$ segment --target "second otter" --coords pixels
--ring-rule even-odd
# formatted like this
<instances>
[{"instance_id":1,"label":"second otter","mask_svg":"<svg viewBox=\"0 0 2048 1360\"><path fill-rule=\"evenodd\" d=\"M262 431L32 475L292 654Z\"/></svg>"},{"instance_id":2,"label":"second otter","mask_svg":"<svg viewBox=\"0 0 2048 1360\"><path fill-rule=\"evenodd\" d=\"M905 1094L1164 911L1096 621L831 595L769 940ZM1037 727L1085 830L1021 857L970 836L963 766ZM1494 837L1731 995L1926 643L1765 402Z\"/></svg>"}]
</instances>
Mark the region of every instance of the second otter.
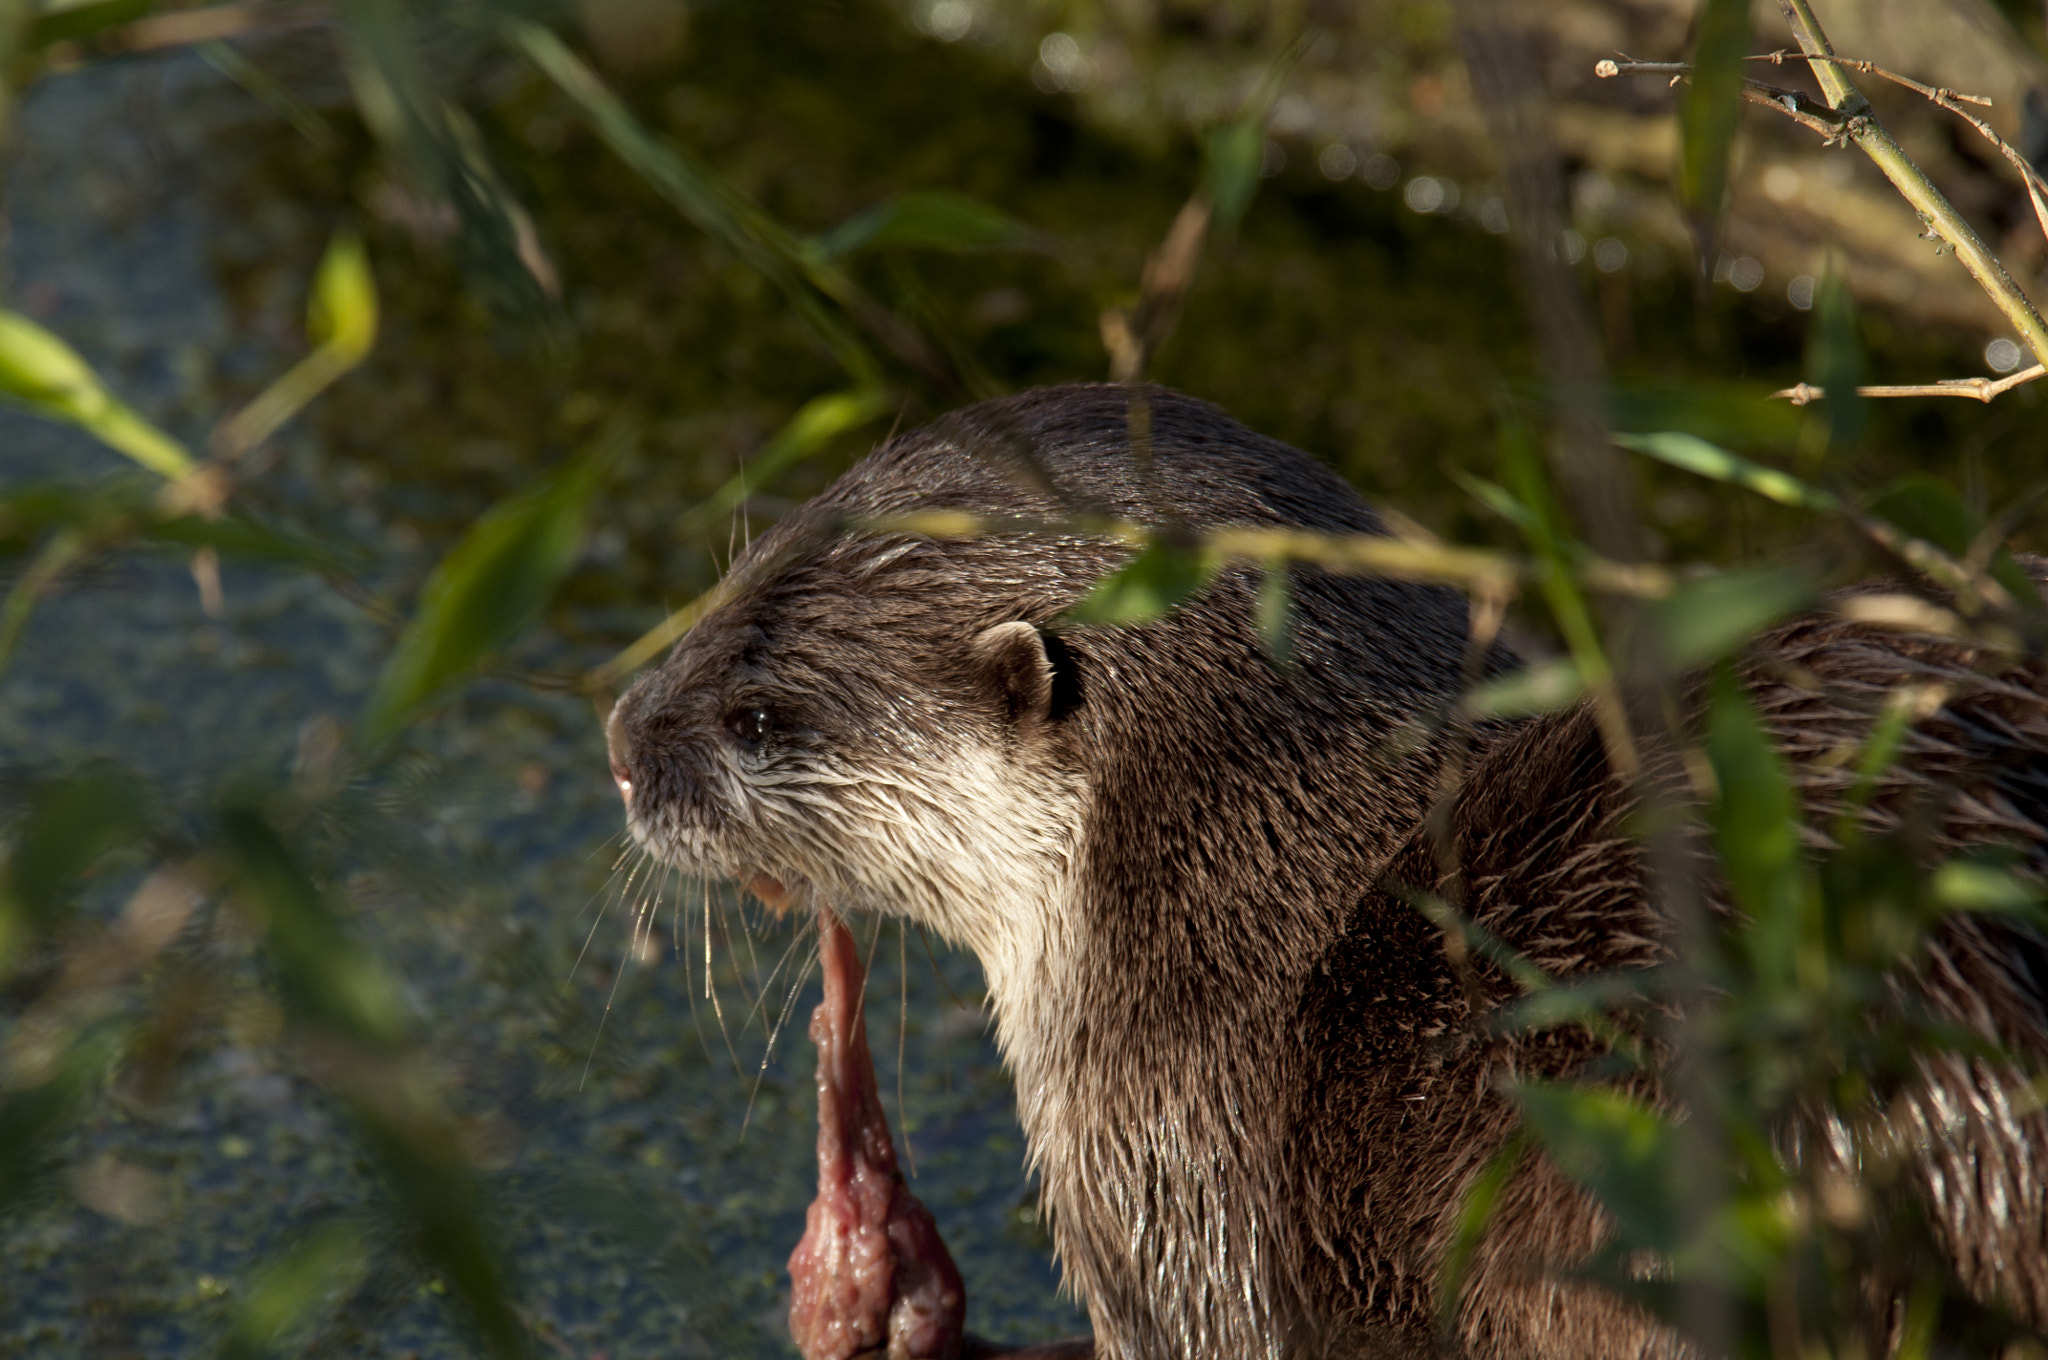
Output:
<instances>
[{"instance_id":1,"label":"second otter","mask_svg":"<svg viewBox=\"0 0 2048 1360\"><path fill-rule=\"evenodd\" d=\"M1467 667L1466 603L1441 586L1293 571L1292 664L1273 667L1260 638L1258 573L1232 568L1167 618L1133 629L1049 629L1127 550L1082 534L935 539L863 529L862 523L934 508L1044 523L1086 514L1371 535L1380 522L1333 473L1200 403L1152 389L1149 458L1130 455L1127 389L1080 386L986 404L887 444L736 560L716 608L621 701L610 723L614 763L641 844L687 870L916 920L979 954L1060 1254L1105 1358L1425 1355L1437 1348L1435 1282L1464 1194L1513 1125L1490 1080L1502 1062L1566 1069L1582 1055L1441 1040L1473 1027L1434 930L1409 907L1370 888L1388 872L1427 886L1437 871L1419 830L1448 750L1444 719ZM1502 892L1488 924L1563 973L1649 961L1661 946L1619 823L1626 811L1584 720L1569 715L1491 741L1456 815L1469 865ZM1515 1180L1501 1223L1478 1257L1458 1331L1471 1356L1685 1355L1679 1339L1600 1292L1531 1268L1583 1259L1606 1231L1590 1201L1545 1167ZM2014 973L1995 1007L2023 1031L2041 988ZM2021 1175L2046 1139L2035 1115L2005 1163ZM1993 1262L1985 1291L2026 1295L2027 1282ZM1502 830L1546 837L1542 863ZM1560 885L1551 869L1573 865L1591 876ZM1992 1231L1965 1207L1958 1232Z\"/></svg>"}]
</instances>

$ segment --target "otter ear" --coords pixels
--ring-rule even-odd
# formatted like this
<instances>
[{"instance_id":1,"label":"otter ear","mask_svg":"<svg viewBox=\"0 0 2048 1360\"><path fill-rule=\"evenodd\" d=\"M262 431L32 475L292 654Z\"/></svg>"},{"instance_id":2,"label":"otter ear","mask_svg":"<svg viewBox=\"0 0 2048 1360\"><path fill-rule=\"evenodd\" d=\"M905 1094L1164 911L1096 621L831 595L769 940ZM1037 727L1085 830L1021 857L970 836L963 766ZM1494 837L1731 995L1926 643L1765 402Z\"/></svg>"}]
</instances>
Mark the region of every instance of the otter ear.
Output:
<instances>
[{"instance_id":1,"label":"otter ear","mask_svg":"<svg viewBox=\"0 0 2048 1360\"><path fill-rule=\"evenodd\" d=\"M974 640L973 649L981 675L1012 723L1022 725L1043 721L1052 713L1055 673L1042 636L1035 626L1021 621L996 625L985 630Z\"/></svg>"}]
</instances>

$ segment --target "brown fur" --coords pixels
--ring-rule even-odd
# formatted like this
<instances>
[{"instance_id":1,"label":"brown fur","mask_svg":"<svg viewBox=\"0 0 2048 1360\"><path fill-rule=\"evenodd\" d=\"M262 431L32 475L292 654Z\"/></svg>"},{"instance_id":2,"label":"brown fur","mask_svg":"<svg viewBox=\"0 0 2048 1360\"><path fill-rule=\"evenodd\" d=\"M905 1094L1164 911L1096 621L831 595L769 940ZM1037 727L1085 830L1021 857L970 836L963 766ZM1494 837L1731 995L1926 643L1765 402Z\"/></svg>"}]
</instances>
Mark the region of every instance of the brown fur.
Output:
<instances>
[{"instance_id":1,"label":"brown fur","mask_svg":"<svg viewBox=\"0 0 2048 1360\"><path fill-rule=\"evenodd\" d=\"M1075 533L934 540L860 530L857 521L937 507L1048 521L1082 513L1374 534L1379 522L1335 476L1201 403L1150 388L1150 468L1130 457L1128 389L1081 386L976 406L886 445L736 561L720 604L619 704L610 728L642 844L686 869L807 888L845 907L905 913L981 952L1059 1253L1106 1358L1418 1355L1433 1352L1437 1271L1462 1195L1513 1122L1495 1083L1508 1072L1568 1072L1590 1055L1570 1036L1489 1038L1431 928L1393 886L1452 887L1480 919L1557 975L1652 962L1664 948L1591 722L1574 712L1494 735L1477 755L1451 819L1465 882L1448 885L1421 824L1449 747L1443 722L1467 664L1464 601L1442 588L1294 569L1293 664L1273 665L1255 629L1259 573L1235 566L1167 618L1126 630L1053 626L1125 550ZM1606 1229L1585 1198L1540 1163L1511 1183L1498 1228L1477 1254L1459 1333L1472 1357L1675 1356L1684 1349L1637 1313L1550 1272L1593 1251ZM1971 1283L2040 1306L2039 1119L1938 1138L1927 1184ZM2030 671L1958 703L1923 729L1913 754L1926 779L1970 789L1948 812L1952 835L2012 834L2040 844L2040 683ZM1782 628L1764 647L1855 694L1811 693L1758 672L1757 695L1795 757L1829 751L1868 724L1867 705L1912 665L1965 675L1967 657L1829 623ZM1999 1034L2045 1034L2038 942L1957 925L1930 973L1929 992ZM1990 1073L1936 1071L1929 1092L1985 1105ZM1806 758L1802 786L1816 806L1842 794L1840 770Z\"/></svg>"}]
</instances>

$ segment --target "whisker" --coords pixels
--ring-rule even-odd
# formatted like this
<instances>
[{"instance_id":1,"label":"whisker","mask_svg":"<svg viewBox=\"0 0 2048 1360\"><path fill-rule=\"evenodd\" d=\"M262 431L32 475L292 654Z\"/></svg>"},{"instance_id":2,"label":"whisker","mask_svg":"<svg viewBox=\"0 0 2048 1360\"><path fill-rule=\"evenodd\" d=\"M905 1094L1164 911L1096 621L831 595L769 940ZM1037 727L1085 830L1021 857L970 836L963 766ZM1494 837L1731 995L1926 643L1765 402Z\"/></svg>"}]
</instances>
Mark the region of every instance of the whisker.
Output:
<instances>
[{"instance_id":1,"label":"whisker","mask_svg":"<svg viewBox=\"0 0 2048 1360\"><path fill-rule=\"evenodd\" d=\"M621 900L631 891L633 882L640 870L641 865L636 865L616 894L610 890L619 877L616 868L606 884L594 893L592 901L602 896L608 900L601 906L565 979L565 986L572 985L577 971L588 952L596 934L604 919L611 900ZM590 903L586 902L584 910L588 909Z\"/></svg>"},{"instance_id":2,"label":"whisker","mask_svg":"<svg viewBox=\"0 0 2048 1360\"><path fill-rule=\"evenodd\" d=\"M709 886L707 879L705 902L706 929L705 934L705 990L719 1025L722 1037L734 1065L735 1074L744 1079L745 1075L724 1016L721 1000L713 983L712 940L712 922L714 918L711 908Z\"/></svg>"},{"instance_id":3,"label":"whisker","mask_svg":"<svg viewBox=\"0 0 2048 1360\"><path fill-rule=\"evenodd\" d=\"M796 995L807 978L812 964L819 962L822 957L822 942L813 935L812 946L804 966L795 973L781 1011L769 1033L768 1040L750 1095L741 1130L742 1139L750 1125L751 1115L772 1056L773 1047L794 1006ZM804 940L801 934L791 945L785 956Z\"/></svg>"},{"instance_id":4,"label":"whisker","mask_svg":"<svg viewBox=\"0 0 2048 1360\"><path fill-rule=\"evenodd\" d=\"M896 1075L898 1108L898 1125L902 1135L906 1163L911 1178L915 1179L917 1172L907 1117L907 1108L904 1096L905 1046L907 1031L907 923L899 917L899 1003L898 1062Z\"/></svg>"}]
</instances>

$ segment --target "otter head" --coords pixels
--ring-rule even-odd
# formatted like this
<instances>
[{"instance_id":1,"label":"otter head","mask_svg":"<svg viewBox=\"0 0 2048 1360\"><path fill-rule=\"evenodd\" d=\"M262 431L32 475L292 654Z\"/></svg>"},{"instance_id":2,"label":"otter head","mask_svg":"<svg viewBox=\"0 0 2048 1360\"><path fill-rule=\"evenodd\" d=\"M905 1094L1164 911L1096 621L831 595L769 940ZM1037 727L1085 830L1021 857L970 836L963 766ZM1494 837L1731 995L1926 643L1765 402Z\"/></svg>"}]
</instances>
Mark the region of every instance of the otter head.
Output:
<instances>
[{"instance_id":1,"label":"otter head","mask_svg":"<svg viewBox=\"0 0 2048 1360\"><path fill-rule=\"evenodd\" d=\"M1110 548L1075 540L1056 553L1015 540L937 540L866 529L859 523L909 507L912 487L904 478L871 478L845 483L756 541L735 563L710 607L665 661L620 699L608 724L612 763L636 841L661 859L690 873L734 879L777 908L811 896L839 909L900 914L976 951L993 973L1024 967L1041 952L1045 905L1063 897L1087 792L1066 731L1082 700L1072 655L1044 627L1075 594L1062 576L1088 581L1114 560Z\"/></svg>"}]
</instances>

